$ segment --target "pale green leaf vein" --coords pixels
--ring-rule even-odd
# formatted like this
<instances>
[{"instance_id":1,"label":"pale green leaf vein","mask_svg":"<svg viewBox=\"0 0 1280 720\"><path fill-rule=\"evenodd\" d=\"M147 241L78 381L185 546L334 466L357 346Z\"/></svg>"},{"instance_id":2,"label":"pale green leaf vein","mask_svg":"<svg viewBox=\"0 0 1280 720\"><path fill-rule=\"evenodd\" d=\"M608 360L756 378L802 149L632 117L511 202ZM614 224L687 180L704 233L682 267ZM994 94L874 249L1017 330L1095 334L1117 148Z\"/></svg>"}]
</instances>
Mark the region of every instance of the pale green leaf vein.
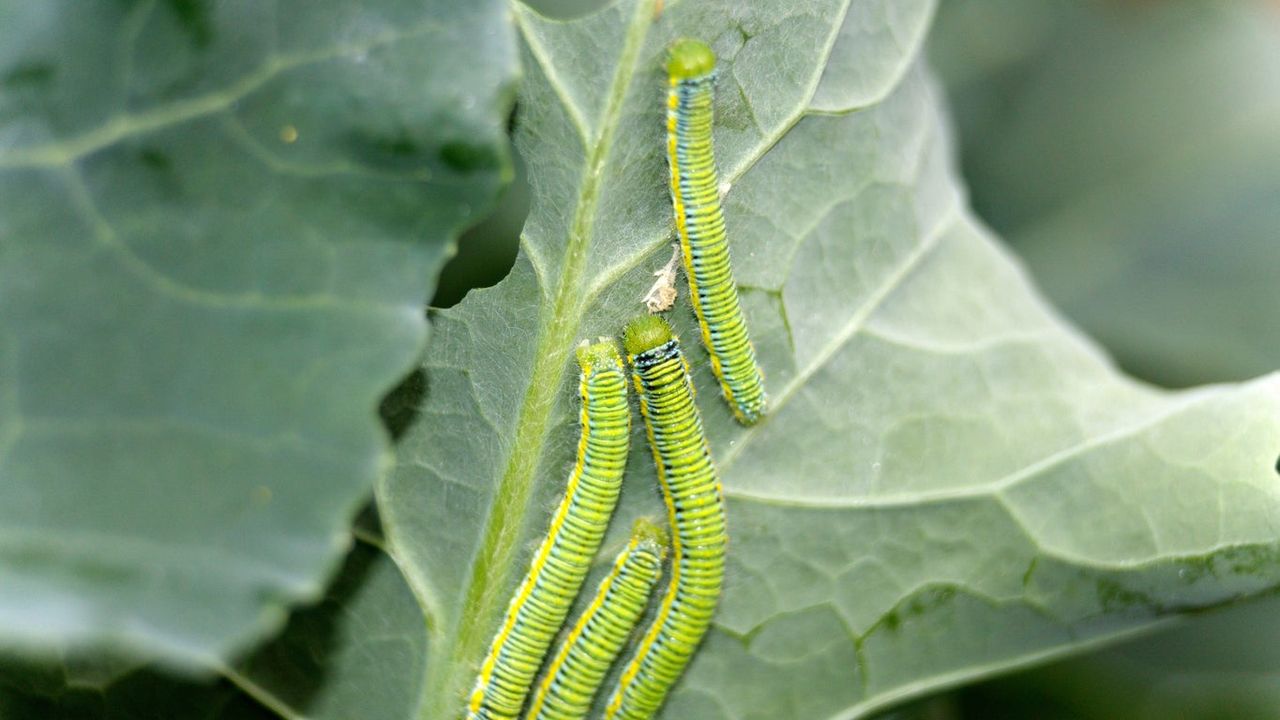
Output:
<instances>
[{"instance_id":1,"label":"pale green leaf vein","mask_svg":"<svg viewBox=\"0 0 1280 720\"><path fill-rule=\"evenodd\" d=\"M537 33L531 31L527 24L527 16L537 14L535 11L521 4L516 4L514 14L517 25L532 54L546 78L548 84L553 90L568 115L580 142L585 149L591 145L592 138L582 111L572 97L567 86L560 77L558 67L551 60Z\"/></svg>"},{"instance_id":2,"label":"pale green leaf vein","mask_svg":"<svg viewBox=\"0 0 1280 720\"><path fill-rule=\"evenodd\" d=\"M339 58L360 56L381 47L441 30L437 22L428 22L409 29L383 32L363 43L337 46L312 52L272 56L257 69L222 89L138 113L125 113L111 118L101 126L77 136L49 143L19 148L0 153L0 169L66 166L81 158L130 137L144 134L224 111L287 71Z\"/></svg>"}]
</instances>

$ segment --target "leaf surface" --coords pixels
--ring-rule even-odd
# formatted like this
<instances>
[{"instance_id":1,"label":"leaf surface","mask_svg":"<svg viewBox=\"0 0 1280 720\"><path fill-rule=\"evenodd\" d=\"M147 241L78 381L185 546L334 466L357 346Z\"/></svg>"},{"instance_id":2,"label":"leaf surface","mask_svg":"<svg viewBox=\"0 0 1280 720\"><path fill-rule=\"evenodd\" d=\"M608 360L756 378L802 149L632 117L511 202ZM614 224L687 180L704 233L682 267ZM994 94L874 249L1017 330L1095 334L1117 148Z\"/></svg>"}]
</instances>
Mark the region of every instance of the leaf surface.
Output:
<instances>
[{"instance_id":1,"label":"leaf surface","mask_svg":"<svg viewBox=\"0 0 1280 720\"><path fill-rule=\"evenodd\" d=\"M971 216L953 169L939 94L919 56L933 4L842 0L742 4L726 1L669 4L658 18L649 2L620 2L584 19L555 23L516 6L526 71L516 134L531 175L533 204L516 265L508 279L439 315L439 334L424 364L430 386L420 422L402 441L397 467L377 489L390 547L431 622L422 718L454 718L501 612L563 484L578 435L572 348L580 339L614 334L638 312L652 272L667 262L673 233L662 145L663 48L683 34L706 39L721 58L715 138L737 278L772 400L771 416L752 430L735 425L717 393L684 298L672 315L692 361L702 410L726 492L730 532L728 584L714 628L662 714L667 718L860 717L907 697L1116 639L1178 613L1280 585L1280 490L1274 468L1280 425L1280 378L1167 394L1129 380L1044 304L1016 263ZM602 555L617 547L635 515L662 515L649 453L637 432L619 514Z\"/></svg>"},{"instance_id":2,"label":"leaf surface","mask_svg":"<svg viewBox=\"0 0 1280 720\"><path fill-rule=\"evenodd\" d=\"M427 336L422 308L456 231L491 200L508 171L503 128L517 58L507 11L501 2L29 2L0 0L0 530L0 638L31 650L89 645L190 663L215 660L282 625L287 604L316 597L350 543L348 523L389 458L387 439L374 414L379 397L416 362Z\"/></svg>"}]
</instances>

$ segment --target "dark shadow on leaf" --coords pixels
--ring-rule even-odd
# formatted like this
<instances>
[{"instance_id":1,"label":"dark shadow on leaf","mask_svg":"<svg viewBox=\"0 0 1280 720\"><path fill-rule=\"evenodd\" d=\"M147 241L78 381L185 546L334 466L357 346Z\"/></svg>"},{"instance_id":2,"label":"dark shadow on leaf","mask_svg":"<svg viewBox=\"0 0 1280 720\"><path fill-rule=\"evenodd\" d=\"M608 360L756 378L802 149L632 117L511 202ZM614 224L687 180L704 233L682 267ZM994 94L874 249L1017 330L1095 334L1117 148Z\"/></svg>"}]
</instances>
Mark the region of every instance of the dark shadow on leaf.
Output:
<instances>
[{"instance_id":1,"label":"dark shadow on leaf","mask_svg":"<svg viewBox=\"0 0 1280 720\"><path fill-rule=\"evenodd\" d=\"M217 719L278 720L276 715L248 697L226 679L204 682L174 677L154 668L120 665L114 668L107 661L40 661L7 657L0 661L0 716L8 720L90 720L160 718L175 720L213 720Z\"/></svg>"},{"instance_id":2,"label":"dark shadow on leaf","mask_svg":"<svg viewBox=\"0 0 1280 720\"><path fill-rule=\"evenodd\" d=\"M418 368L407 376L383 398L379 408L379 415L393 440L398 440L416 419L427 396L428 380L425 372L422 368Z\"/></svg>"},{"instance_id":3,"label":"dark shadow on leaf","mask_svg":"<svg viewBox=\"0 0 1280 720\"><path fill-rule=\"evenodd\" d=\"M462 234L458 240L457 253L443 269L431 306L435 308L447 308L457 304L472 289L493 286L508 275L516 259L520 235L530 209L531 195L526 168L520 158L516 156L514 164L514 178L504 192L494 212L482 221ZM519 110L516 106L509 119L508 132L513 130Z\"/></svg>"},{"instance_id":4,"label":"dark shadow on leaf","mask_svg":"<svg viewBox=\"0 0 1280 720\"><path fill-rule=\"evenodd\" d=\"M314 696L326 687L330 668L335 662L334 653L339 650L338 638L342 633L342 624L349 619L344 610L361 588L379 551L363 543L356 543L337 575L333 585L322 601L316 605L295 610L281 635L237 665L237 671L287 705L305 714Z\"/></svg>"}]
</instances>

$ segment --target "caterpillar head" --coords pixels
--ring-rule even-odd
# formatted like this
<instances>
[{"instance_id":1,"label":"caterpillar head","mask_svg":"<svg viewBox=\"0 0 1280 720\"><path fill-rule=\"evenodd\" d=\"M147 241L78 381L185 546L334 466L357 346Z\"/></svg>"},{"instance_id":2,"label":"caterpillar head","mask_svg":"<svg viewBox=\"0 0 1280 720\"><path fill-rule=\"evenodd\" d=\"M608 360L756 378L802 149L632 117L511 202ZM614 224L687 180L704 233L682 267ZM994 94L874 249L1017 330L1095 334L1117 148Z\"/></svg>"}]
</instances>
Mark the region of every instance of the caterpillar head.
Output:
<instances>
[{"instance_id":1,"label":"caterpillar head","mask_svg":"<svg viewBox=\"0 0 1280 720\"><path fill-rule=\"evenodd\" d=\"M631 537L636 544L650 547L660 560L666 556L669 542L666 530L649 518L641 517L636 520L633 526Z\"/></svg>"},{"instance_id":2,"label":"caterpillar head","mask_svg":"<svg viewBox=\"0 0 1280 720\"><path fill-rule=\"evenodd\" d=\"M710 74L715 68L716 62L715 54L707 44L699 40L693 39L682 39L675 42L669 50L667 68L669 76L674 80L697 78Z\"/></svg>"},{"instance_id":3,"label":"caterpillar head","mask_svg":"<svg viewBox=\"0 0 1280 720\"><path fill-rule=\"evenodd\" d=\"M634 356L657 347L669 341L674 337L671 327L665 319L658 315L644 315L630 322L624 330L623 341L627 353Z\"/></svg>"}]
</instances>

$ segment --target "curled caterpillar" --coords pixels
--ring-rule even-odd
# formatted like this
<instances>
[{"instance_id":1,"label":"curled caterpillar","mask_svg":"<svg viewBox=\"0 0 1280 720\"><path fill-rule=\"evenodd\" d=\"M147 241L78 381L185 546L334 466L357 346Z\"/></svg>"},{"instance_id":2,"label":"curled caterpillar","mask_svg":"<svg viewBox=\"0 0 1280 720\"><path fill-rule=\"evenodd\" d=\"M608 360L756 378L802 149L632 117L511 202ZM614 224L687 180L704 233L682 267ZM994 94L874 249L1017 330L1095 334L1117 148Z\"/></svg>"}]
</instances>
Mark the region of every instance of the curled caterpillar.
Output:
<instances>
[{"instance_id":1,"label":"curled caterpillar","mask_svg":"<svg viewBox=\"0 0 1280 720\"><path fill-rule=\"evenodd\" d=\"M624 343L672 529L672 576L652 622L620 676L619 683L607 703L605 717L644 720L655 713L686 666L708 628L719 599L723 579L727 534L722 492L694 399L694 389L677 339L663 317L648 314L631 322L625 330Z\"/></svg>"},{"instance_id":2,"label":"curled caterpillar","mask_svg":"<svg viewBox=\"0 0 1280 720\"><path fill-rule=\"evenodd\" d=\"M671 49L668 62L667 149L670 172L670 190L691 298L704 343L710 355L712 369L737 420L746 426L758 422L767 409L763 375L751 343L732 272L713 149L712 128L716 57L710 48L700 40L679 40Z\"/></svg>"},{"instance_id":3,"label":"curled caterpillar","mask_svg":"<svg viewBox=\"0 0 1280 720\"><path fill-rule=\"evenodd\" d=\"M635 523L629 543L615 560L611 571L600 584L595 595L548 664L546 675L535 693L526 718L530 720L579 720L586 717L594 698L608 671L643 614L655 585L659 579L667 545L665 534L659 527L642 518Z\"/></svg>"},{"instance_id":4,"label":"curled caterpillar","mask_svg":"<svg viewBox=\"0 0 1280 720\"><path fill-rule=\"evenodd\" d=\"M498 720L518 717L553 638L559 631L579 591L616 506L628 452L630 424L625 372L617 349L612 340L578 347L577 358L580 368L581 434L574 468L570 475L565 495L554 513L548 534L534 554L527 573L513 597L482 666L468 702L468 720Z\"/></svg>"}]
</instances>

